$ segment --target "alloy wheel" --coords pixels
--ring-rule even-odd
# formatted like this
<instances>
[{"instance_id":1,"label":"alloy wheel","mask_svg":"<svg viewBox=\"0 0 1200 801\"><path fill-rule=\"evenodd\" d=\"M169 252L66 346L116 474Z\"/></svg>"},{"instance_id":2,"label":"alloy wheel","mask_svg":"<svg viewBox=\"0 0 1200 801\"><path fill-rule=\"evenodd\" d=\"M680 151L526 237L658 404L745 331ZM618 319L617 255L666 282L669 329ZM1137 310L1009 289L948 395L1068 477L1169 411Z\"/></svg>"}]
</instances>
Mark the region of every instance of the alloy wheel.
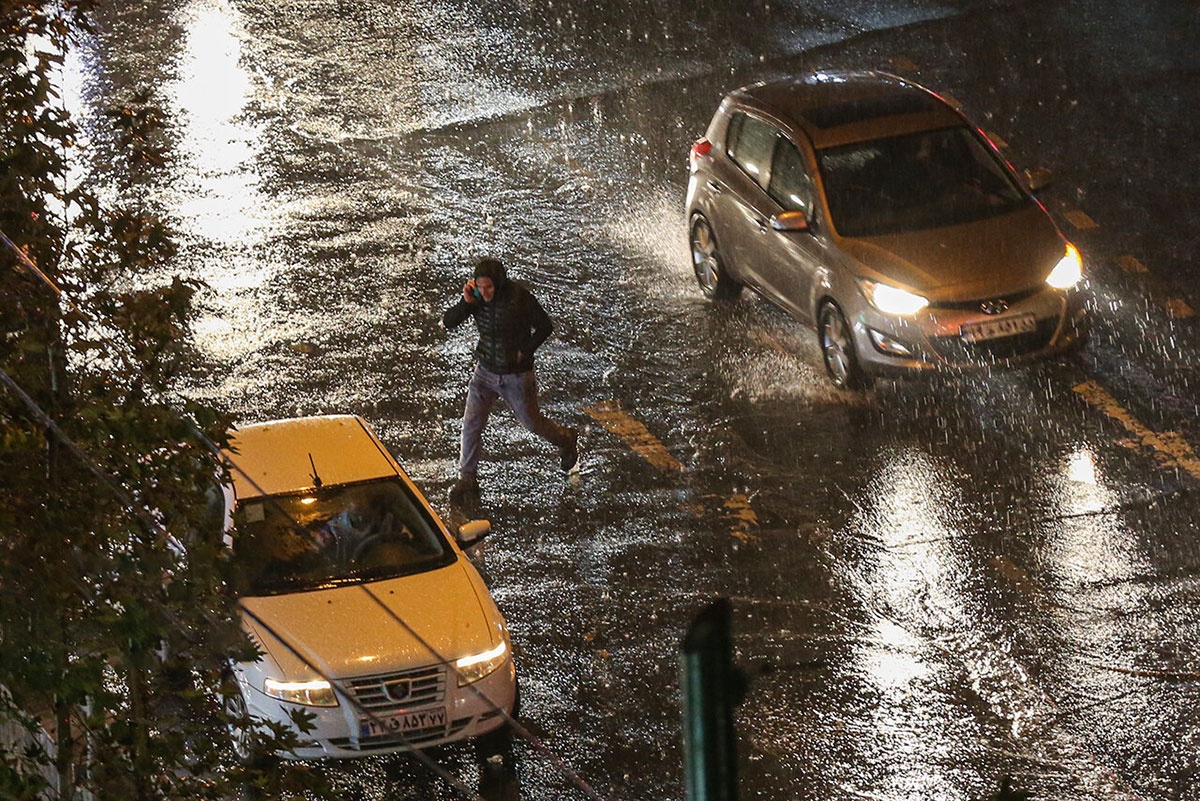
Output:
<instances>
[{"instance_id":1,"label":"alloy wheel","mask_svg":"<svg viewBox=\"0 0 1200 801\"><path fill-rule=\"evenodd\" d=\"M719 286L721 269L715 239L707 222L702 219L695 223L692 230L691 244L693 263L697 280L705 296L712 297L716 294Z\"/></svg>"},{"instance_id":2,"label":"alloy wheel","mask_svg":"<svg viewBox=\"0 0 1200 801\"><path fill-rule=\"evenodd\" d=\"M839 308L834 303L827 303L822 307L819 330L823 359L828 375L835 386L842 389L853 388L858 382L858 367L850 328Z\"/></svg>"}]
</instances>

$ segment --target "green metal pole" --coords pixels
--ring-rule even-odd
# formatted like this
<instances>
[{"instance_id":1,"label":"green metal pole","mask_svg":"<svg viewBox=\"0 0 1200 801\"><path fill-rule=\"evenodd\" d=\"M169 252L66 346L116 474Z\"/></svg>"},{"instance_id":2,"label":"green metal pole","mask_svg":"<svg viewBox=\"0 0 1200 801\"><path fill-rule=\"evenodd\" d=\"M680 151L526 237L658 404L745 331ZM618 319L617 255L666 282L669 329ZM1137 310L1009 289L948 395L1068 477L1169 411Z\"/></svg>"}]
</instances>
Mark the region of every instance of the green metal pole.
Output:
<instances>
[{"instance_id":1,"label":"green metal pole","mask_svg":"<svg viewBox=\"0 0 1200 801\"><path fill-rule=\"evenodd\" d=\"M733 708L741 702L745 689L745 678L732 664L731 605L728 599L719 599L708 606L694 619L684 639L680 658L683 705L683 730L685 769L685 798L689 801L737 801L737 755Z\"/></svg>"}]
</instances>

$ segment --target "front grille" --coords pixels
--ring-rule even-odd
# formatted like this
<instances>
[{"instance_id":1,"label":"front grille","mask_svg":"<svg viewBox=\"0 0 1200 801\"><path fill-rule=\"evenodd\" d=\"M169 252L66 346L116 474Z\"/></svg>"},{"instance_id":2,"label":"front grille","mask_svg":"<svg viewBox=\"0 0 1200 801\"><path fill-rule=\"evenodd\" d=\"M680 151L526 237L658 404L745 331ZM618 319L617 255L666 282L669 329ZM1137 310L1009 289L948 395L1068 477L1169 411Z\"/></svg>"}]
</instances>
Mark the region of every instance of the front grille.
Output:
<instances>
[{"instance_id":1,"label":"front grille","mask_svg":"<svg viewBox=\"0 0 1200 801\"><path fill-rule=\"evenodd\" d=\"M398 734L383 734L354 740L350 738L330 738L329 743L337 748L362 751L370 751L407 746L416 747L445 739L452 739L463 731L471 722L471 717L453 720L447 727L438 726L406 732L402 735Z\"/></svg>"},{"instance_id":2,"label":"front grille","mask_svg":"<svg viewBox=\"0 0 1200 801\"><path fill-rule=\"evenodd\" d=\"M1057 318L1049 318L1038 321L1037 328L1033 331L1006 337L975 342L968 342L960 336L949 336L931 337L932 345L939 355L952 364L964 364L997 362L1037 353L1049 346L1059 322Z\"/></svg>"},{"instance_id":3,"label":"front grille","mask_svg":"<svg viewBox=\"0 0 1200 801\"><path fill-rule=\"evenodd\" d=\"M413 670L351 679L345 683L346 690L364 709L377 713L444 702L446 695L446 673L442 666L433 666Z\"/></svg>"},{"instance_id":4,"label":"front grille","mask_svg":"<svg viewBox=\"0 0 1200 801\"><path fill-rule=\"evenodd\" d=\"M930 310L935 312L939 309L980 311L983 303L1002 301L1010 308L1015 306L1022 301L1042 291L1043 287L1036 287L1012 294L996 297L954 302L941 301L931 304Z\"/></svg>"}]
</instances>

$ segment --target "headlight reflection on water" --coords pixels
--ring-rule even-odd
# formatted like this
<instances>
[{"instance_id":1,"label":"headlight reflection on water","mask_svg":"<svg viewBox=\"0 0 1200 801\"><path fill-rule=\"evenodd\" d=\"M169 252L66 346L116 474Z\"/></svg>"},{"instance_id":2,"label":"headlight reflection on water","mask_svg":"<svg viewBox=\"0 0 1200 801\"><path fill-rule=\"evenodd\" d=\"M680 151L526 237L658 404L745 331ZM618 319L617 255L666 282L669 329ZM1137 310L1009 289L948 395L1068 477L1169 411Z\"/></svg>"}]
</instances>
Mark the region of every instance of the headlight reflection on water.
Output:
<instances>
[{"instance_id":1,"label":"headlight reflection on water","mask_svg":"<svg viewBox=\"0 0 1200 801\"><path fill-rule=\"evenodd\" d=\"M1136 538L1115 516L1097 514L1113 507L1117 500L1107 488L1092 452L1086 448L1079 448L1066 458L1058 485L1056 500L1064 522L1048 529L1046 545L1051 569L1069 584L1063 590L1069 590L1079 584L1128 580L1150 569L1145 556L1139 553Z\"/></svg>"}]
</instances>

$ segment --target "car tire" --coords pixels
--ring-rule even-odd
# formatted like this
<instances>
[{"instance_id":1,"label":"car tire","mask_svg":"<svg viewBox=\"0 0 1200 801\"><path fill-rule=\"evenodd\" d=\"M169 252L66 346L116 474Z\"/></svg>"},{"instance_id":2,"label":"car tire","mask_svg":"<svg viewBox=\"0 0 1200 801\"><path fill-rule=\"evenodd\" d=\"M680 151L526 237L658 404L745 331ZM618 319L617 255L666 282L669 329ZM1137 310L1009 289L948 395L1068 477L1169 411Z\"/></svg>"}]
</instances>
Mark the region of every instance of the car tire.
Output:
<instances>
[{"instance_id":1,"label":"car tire","mask_svg":"<svg viewBox=\"0 0 1200 801\"><path fill-rule=\"evenodd\" d=\"M238 683L231 673L225 676L222 694L222 705L228 725L233 754L238 763L249 768L269 769L276 761L275 755L264 753L256 740L253 730L250 726L243 726L232 721L247 721L249 714L246 702Z\"/></svg>"},{"instance_id":2,"label":"car tire","mask_svg":"<svg viewBox=\"0 0 1200 801\"><path fill-rule=\"evenodd\" d=\"M730 276L710 224L704 216L700 215L694 219L691 227L690 242L693 266L697 281L703 294L708 298L715 300L732 300L737 298L743 286Z\"/></svg>"},{"instance_id":3,"label":"car tire","mask_svg":"<svg viewBox=\"0 0 1200 801\"><path fill-rule=\"evenodd\" d=\"M233 677L226 676L222 689L222 706L229 730L230 739L233 753L238 762L246 766L253 762L254 752L250 728L233 721L245 721L248 717L248 709L241 691Z\"/></svg>"},{"instance_id":4,"label":"car tire","mask_svg":"<svg viewBox=\"0 0 1200 801\"><path fill-rule=\"evenodd\" d=\"M826 301L821 307L818 318L818 338L826 371L831 381L838 389L855 390L865 388L869 383L859 364L854 344L852 330L840 308L833 301Z\"/></svg>"}]
</instances>

